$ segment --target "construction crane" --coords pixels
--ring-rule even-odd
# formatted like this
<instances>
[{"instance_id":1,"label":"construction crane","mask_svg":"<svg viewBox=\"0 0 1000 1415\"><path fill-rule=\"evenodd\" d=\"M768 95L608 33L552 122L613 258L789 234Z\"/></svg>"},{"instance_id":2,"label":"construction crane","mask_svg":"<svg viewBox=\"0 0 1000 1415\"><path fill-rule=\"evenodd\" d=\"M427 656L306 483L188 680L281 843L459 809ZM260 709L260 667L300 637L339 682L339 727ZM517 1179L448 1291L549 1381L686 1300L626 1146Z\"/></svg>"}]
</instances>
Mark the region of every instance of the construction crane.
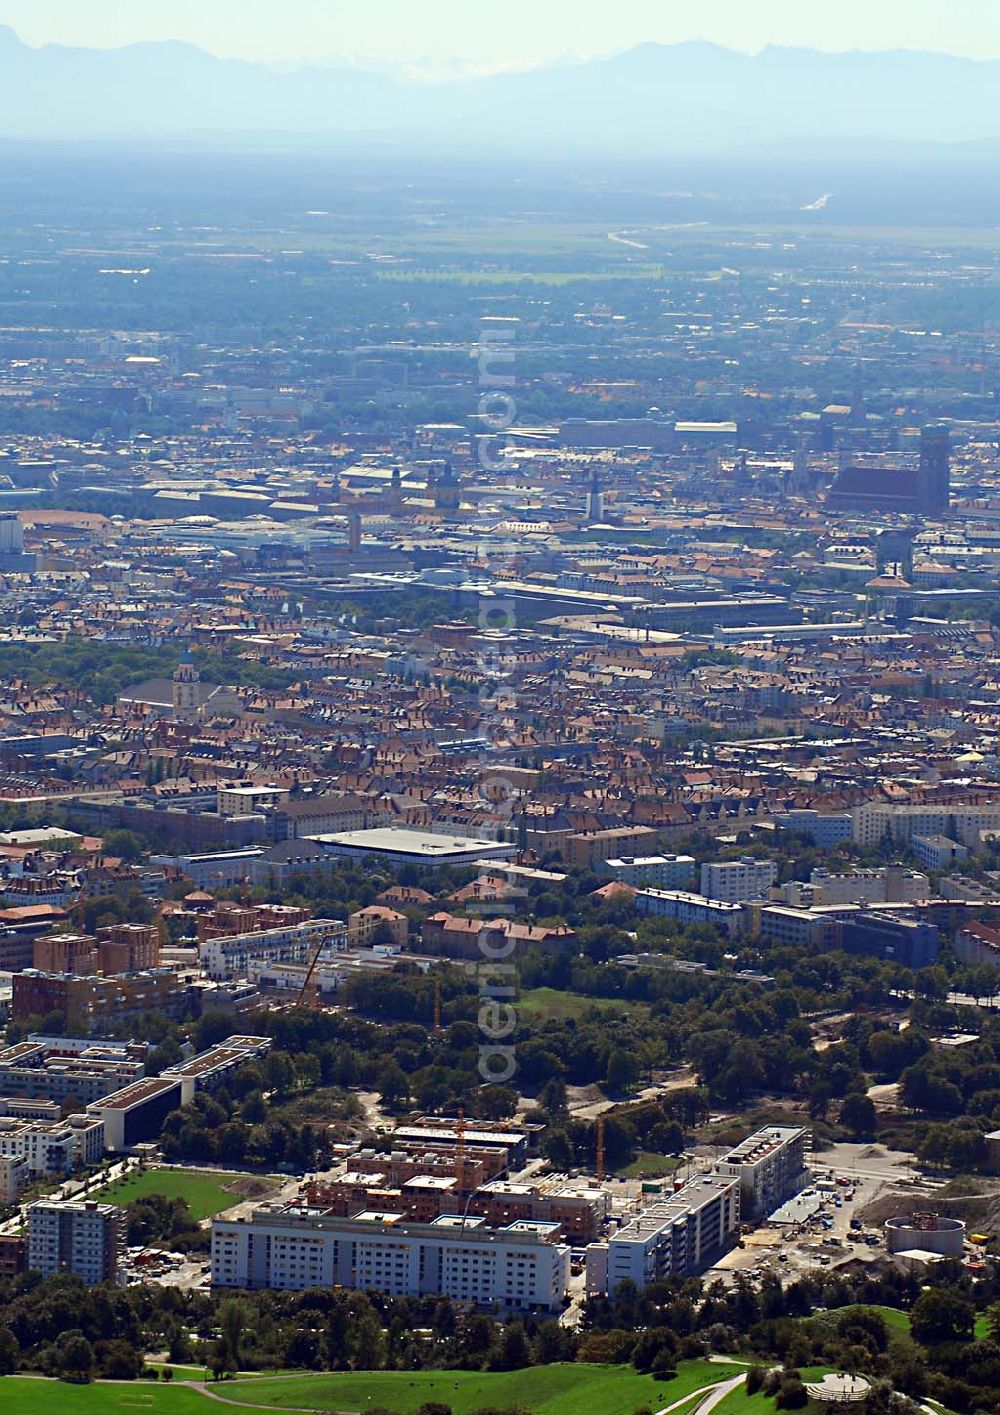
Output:
<instances>
[{"instance_id":1,"label":"construction crane","mask_svg":"<svg viewBox=\"0 0 1000 1415\"><path fill-rule=\"evenodd\" d=\"M86 912L86 907L89 897L85 892L82 891L67 911L69 918L75 923L77 928L82 932L85 928Z\"/></svg>"},{"instance_id":2,"label":"construction crane","mask_svg":"<svg viewBox=\"0 0 1000 1415\"><path fill-rule=\"evenodd\" d=\"M596 1120L596 1143L595 1174L598 1182L603 1182L605 1175L605 1119L603 1115L599 1115Z\"/></svg>"},{"instance_id":3,"label":"construction crane","mask_svg":"<svg viewBox=\"0 0 1000 1415\"><path fill-rule=\"evenodd\" d=\"M455 1131L456 1136L455 1153L455 1178L458 1192L464 1192L465 1184L465 1116L463 1107L458 1107Z\"/></svg>"},{"instance_id":4,"label":"construction crane","mask_svg":"<svg viewBox=\"0 0 1000 1415\"><path fill-rule=\"evenodd\" d=\"M316 946L310 959L302 985L295 1002L295 1006L301 1006L305 999L325 945L326 940L321 940Z\"/></svg>"}]
</instances>

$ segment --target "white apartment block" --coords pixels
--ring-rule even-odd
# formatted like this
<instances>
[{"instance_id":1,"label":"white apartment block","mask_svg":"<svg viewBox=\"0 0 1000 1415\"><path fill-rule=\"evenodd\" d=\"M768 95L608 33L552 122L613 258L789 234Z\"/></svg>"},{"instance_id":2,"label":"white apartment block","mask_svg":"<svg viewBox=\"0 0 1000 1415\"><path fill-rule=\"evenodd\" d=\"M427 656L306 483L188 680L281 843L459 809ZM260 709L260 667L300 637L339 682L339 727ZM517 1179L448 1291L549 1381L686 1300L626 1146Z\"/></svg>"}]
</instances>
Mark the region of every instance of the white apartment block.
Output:
<instances>
[{"instance_id":1,"label":"white apartment block","mask_svg":"<svg viewBox=\"0 0 1000 1415\"><path fill-rule=\"evenodd\" d=\"M967 847L945 836L938 835L925 837L915 833L910 839L910 847L913 854L924 868L939 872L949 871L967 860L969 852Z\"/></svg>"},{"instance_id":2,"label":"white apartment block","mask_svg":"<svg viewBox=\"0 0 1000 1415\"><path fill-rule=\"evenodd\" d=\"M741 1188L741 1202L744 1213L756 1216L767 1216L800 1191L807 1181L806 1155L809 1132L807 1128L768 1126L753 1134L732 1150L716 1164L716 1174L739 1180Z\"/></svg>"},{"instance_id":3,"label":"white apartment block","mask_svg":"<svg viewBox=\"0 0 1000 1415\"><path fill-rule=\"evenodd\" d=\"M212 1285L221 1288L302 1290L311 1287L373 1288L397 1296L442 1294L471 1307L498 1307L506 1311L561 1311L569 1281L569 1247L558 1241L560 1224L521 1219L497 1230L476 1216L443 1215L429 1223L414 1223L395 1213L362 1212L347 1219L297 1204L257 1206L248 1219L212 1221Z\"/></svg>"},{"instance_id":4,"label":"white apartment block","mask_svg":"<svg viewBox=\"0 0 1000 1415\"><path fill-rule=\"evenodd\" d=\"M638 1289L671 1277L700 1273L710 1266L739 1234L741 1187L738 1178L712 1176L692 1180L671 1198L657 1202L609 1237L604 1255L604 1245L593 1245L588 1250L588 1291L601 1286L610 1295L625 1279L634 1283Z\"/></svg>"},{"instance_id":5,"label":"white apartment block","mask_svg":"<svg viewBox=\"0 0 1000 1415\"><path fill-rule=\"evenodd\" d=\"M7 1205L15 1203L23 1189L31 1182L32 1176L28 1160L25 1156L0 1154L0 1204Z\"/></svg>"},{"instance_id":6,"label":"white apartment block","mask_svg":"<svg viewBox=\"0 0 1000 1415\"><path fill-rule=\"evenodd\" d=\"M289 799L289 789L273 786L244 786L220 787L217 791L217 810L220 815L229 816L245 816L258 813L267 808L273 809L284 805Z\"/></svg>"},{"instance_id":7,"label":"white apartment block","mask_svg":"<svg viewBox=\"0 0 1000 1415\"><path fill-rule=\"evenodd\" d=\"M675 854L609 859L599 863L595 867L598 874L609 876L612 880L636 887L656 887L668 889L686 889L694 882L696 863L692 856Z\"/></svg>"},{"instance_id":8,"label":"white apartment block","mask_svg":"<svg viewBox=\"0 0 1000 1415\"><path fill-rule=\"evenodd\" d=\"M0 1157L23 1158L32 1177L63 1177L69 1175L73 1169L98 1163L104 1153L104 1125L100 1119L89 1115L74 1115L63 1121L26 1120L14 1117L0 1117Z\"/></svg>"},{"instance_id":9,"label":"white apartment block","mask_svg":"<svg viewBox=\"0 0 1000 1415\"><path fill-rule=\"evenodd\" d=\"M61 1273L72 1273L82 1278L88 1286L104 1281L115 1281L123 1235L123 1211L117 1206L95 1202L39 1201L28 1206L28 1269L48 1278Z\"/></svg>"},{"instance_id":10,"label":"white apartment block","mask_svg":"<svg viewBox=\"0 0 1000 1415\"><path fill-rule=\"evenodd\" d=\"M771 887L777 881L778 865L772 860L761 861L749 856L736 861L705 862L701 868L701 894L710 899L731 903L737 903L766 898Z\"/></svg>"},{"instance_id":11,"label":"white apartment block","mask_svg":"<svg viewBox=\"0 0 1000 1415\"><path fill-rule=\"evenodd\" d=\"M306 964L319 945L332 950L346 946L346 926L338 920L312 919L295 925L243 934L220 936L203 941L199 946L200 962L211 980L218 982L249 978L257 967L278 964Z\"/></svg>"},{"instance_id":12,"label":"white apartment block","mask_svg":"<svg viewBox=\"0 0 1000 1415\"><path fill-rule=\"evenodd\" d=\"M953 803L932 805L915 804L893 805L870 802L854 808L852 815L854 841L864 846L878 845L888 835L893 841L909 842L913 836L945 836L973 849L979 848L980 832L1000 829L1000 806Z\"/></svg>"}]
</instances>

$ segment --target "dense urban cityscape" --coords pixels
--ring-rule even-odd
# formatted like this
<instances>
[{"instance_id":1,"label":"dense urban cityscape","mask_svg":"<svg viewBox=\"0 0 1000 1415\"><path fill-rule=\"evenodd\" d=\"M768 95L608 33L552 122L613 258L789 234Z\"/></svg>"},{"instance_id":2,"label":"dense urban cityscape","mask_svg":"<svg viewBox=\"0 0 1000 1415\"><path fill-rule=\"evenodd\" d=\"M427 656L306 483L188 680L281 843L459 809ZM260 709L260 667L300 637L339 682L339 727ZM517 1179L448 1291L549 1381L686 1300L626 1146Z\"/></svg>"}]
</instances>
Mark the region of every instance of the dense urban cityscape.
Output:
<instances>
[{"instance_id":1,"label":"dense urban cityscape","mask_svg":"<svg viewBox=\"0 0 1000 1415\"><path fill-rule=\"evenodd\" d=\"M930 190L922 219L861 216L879 179L857 179L848 216L789 169L675 191L668 174L406 164L236 148L229 151L15 149L0 188L0 1281L0 1400L19 1410L152 1408L154 1415L193 1415L205 1402L378 1415L710 1415L859 1406L874 1415L1000 1412L1000 254L995 222L940 214Z\"/></svg>"}]
</instances>

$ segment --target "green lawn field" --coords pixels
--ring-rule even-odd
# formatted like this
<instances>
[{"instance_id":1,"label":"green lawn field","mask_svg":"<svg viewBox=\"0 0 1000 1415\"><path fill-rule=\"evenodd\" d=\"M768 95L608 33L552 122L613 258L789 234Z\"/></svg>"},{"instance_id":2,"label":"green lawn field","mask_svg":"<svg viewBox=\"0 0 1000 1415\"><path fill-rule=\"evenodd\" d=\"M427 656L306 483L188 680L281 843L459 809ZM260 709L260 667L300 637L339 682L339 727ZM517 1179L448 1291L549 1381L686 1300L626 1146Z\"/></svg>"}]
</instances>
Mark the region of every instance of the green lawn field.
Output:
<instances>
[{"instance_id":1,"label":"green lawn field","mask_svg":"<svg viewBox=\"0 0 1000 1415\"><path fill-rule=\"evenodd\" d=\"M664 1381L636 1373L630 1366L563 1364L504 1373L436 1372L397 1372L294 1375L289 1377L241 1379L212 1386L216 1401L189 1387L145 1382L101 1383L79 1386L25 1377L0 1379L0 1407L17 1415L105 1415L109 1412L146 1412L157 1415L218 1415L220 1401L278 1410L295 1408L322 1411L363 1411L369 1406L382 1406L401 1415L412 1415L424 1401L436 1400L449 1404L456 1415L468 1415L479 1407L520 1405L539 1415L631 1415L643 1405L656 1412L678 1401L690 1401L678 1415L687 1415L703 1387L725 1379L744 1368L696 1360L680 1364L676 1378Z\"/></svg>"},{"instance_id":2,"label":"green lawn field","mask_svg":"<svg viewBox=\"0 0 1000 1415\"><path fill-rule=\"evenodd\" d=\"M853 1310L862 1307L866 1310L876 1311L881 1316L890 1330L909 1334L910 1326L910 1321L908 1313L898 1309L878 1304L851 1304L841 1308L831 1308L828 1312L820 1314L828 1321L834 1322Z\"/></svg>"},{"instance_id":3,"label":"green lawn field","mask_svg":"<svg viewBox=\"0 0 1000 1415\"><path fill-rule=\"evenodd\" d=\"M0 1409L13 1415L143 1415L214 1415L218 1415L219 1407L198 1391L179 1386L148 1382L96 1383L80 1386L49 1380L24 1377L0 1377Z\"/></svg>"},{"instance_id":4,"label":"green lawn field","mask_svg":"<svg viewBox=\"0 0 1000 1415\"><path fill-rule=\"evenodd\" d=\"M676 1156L667 1156L647 1151L640 1151L634 1161L616 1172L622 1177L633 1179L656 1179L673 1174L683 1162Z\"/></svg>"},{"instance_id":5,"label":"green lawn field","mask_svg":"<svg viewBox=\"0 0 1000 1415\"><path fill-rule=\"evenodd\" d=\"M725 1397L715 1408L712 1415L775 1415L775 1403L773 1397L765 1396L761 1391L749 1396L744 1388L740 1387Z\"/></svg>"},{"instance_id":6,"label":"green lawn field","mask_svg":"<svg viewBox=\"0 0 1000 1415\"><path fill-rule=\"evenodd\" d=\"M642 1406L657 1410L737 1373L741 1367L698 1361L682 1363L675 1378L666 1382L635 1372L631 1367L576 1364L560 1364L505 1373L478 1373L453 1371L323 1374L271 1380L232 1381L218 1391L227 1399L278 1409L300 1408L327 1411L363 1411L369 1405L380 1405L401 1415L411 1415L427 1400L450 1404L455 1415L468 1415L480 1407L521 1405L540 1415L629 1415Z\"/></svg>"},{"instance_id":7,"label":"green lawn field","mask_svg":"<svg viewBox=\"0 0 1000 1415\"><path fill-rule=\"evenodd\" d=\"M124 1206L149 1194L158 1194L168 1198L182 1198L186 1200L195 1219L200 1220L213 1216L239 1202L241 1195L224 1187L239 1180L245 1180L247 1176L228 1173L169 1168L165 1169L151 1169L129 1175L123 1180L116 1181L91 1197Z\"/></svg>"}]
</instances>

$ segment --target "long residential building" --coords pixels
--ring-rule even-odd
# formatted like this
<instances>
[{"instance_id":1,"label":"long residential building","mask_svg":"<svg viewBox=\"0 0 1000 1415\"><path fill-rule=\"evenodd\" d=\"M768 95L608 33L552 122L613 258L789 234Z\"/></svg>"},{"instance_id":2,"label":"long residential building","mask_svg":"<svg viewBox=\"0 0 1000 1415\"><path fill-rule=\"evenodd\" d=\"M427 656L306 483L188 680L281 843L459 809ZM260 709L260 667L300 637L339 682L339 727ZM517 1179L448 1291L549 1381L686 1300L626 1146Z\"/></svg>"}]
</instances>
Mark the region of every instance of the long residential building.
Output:
<instances>
[{"instance_id":1,"label":"long residential building","mask_svg":"<svg viewBox=\"0 0 1000 1415\"><path fill-rule=\"evenodd\" d=\"M954 953L959 962L972 966L987 966L1000 970L1000 931L980 921L976 921L957 931L954 940Z\"/></svg>"},{"instance_id":2,"label":"long residential building","mask_svg":"<svg viewBox=\"0 0 1000 1415\"><path fill-rule=\"evenodd\" d=\"M271 1040L265 1036L245 1035L232 1035L223 1041L184 1061L162 1071L162 1079L181 1082L181 1104L187 1104L194 1099L196 1091L213 1090L224 1084L231 1074L249 1061L264 1056L271 1047Z\"/></svg>"},{"instance_id":3,"label":"long residential building","mask_svg":"<svg viewBox=\"0 0 1000 1415\"><path fill-rule=\"evenodd\" d=\"M128 1053L124 1048L105 1047L85 1039L82 1048L70 1051L70 1039L41 1040L30 1038L0 1051L0 1094L11 1097L47 1100L62 1105L83 1107L144 1076L144 1065L137 1055Z\"/></svg>"},{"instance_id":4,"label":"long residential building","mask_svg":"<svg viewBox=\"0 0 1000 1415\"><path fill-rule=\"evenodd\" d=\"M715 1166L718 1175L736 1179L740 1182L743 1213L756 1217L767 1216L803 1188L807 1174L807 1151L810 1132L804 1127L768 1126L754 1133L726 1154Z\"/></svg>"},{"instance_id":5,"label":"long residential building","mask_svg":"<svg viewBox=\"0 0 1000 1415\"><path fill-rule=\"evenodd\" d=\"M215 981L229 981L252 976L255 969L280 963L293 964L307 963L318 947L333 949L345 947L347 938L346 925L337 920L313 919L284 927L208 938L199 945L200 960L209 978Z\"/></svg>"},{"instance_id":6,"label":"long residential building","mask_svg":"<svg viewBox=\"0 0 1000 1415\"><path fill-rule=\"evenodd\" d=\"M877 846L888 836L894 841L907 842L914 836L924 837L941 835L974 849L980 845L980 832L1000 830L1000 804L972 804L959 802L931 804L889 804L870 802L854 808L852 815L852 830L854 841L863 846Z\"/></svg>"},{"instance_id":7,"label":"long residential building","mask_svg":"<svg viewBox=\"0 0 1000 1415\"><path fill-rule=\"evenodd\" d=\"M668 1278L701 1273L724 1253L739 1233L741 1205L740 1177L711 1175L692 1180L671 1198L657 1202L609 1237L607 1244L592 1245L587 1251L587 1289L613 1294L621 1282L630 1280L640 1291L651 1284Z\"/></svg>"},{"instance_id":8,"label":"long residential building","mask_svg":"<svg viewBox=\"0 0 1000 1415\"><path fill-rule=\"evenodd\" d=\"M711 924L730 937L740 934L745 926L746 914L739 903L710 899L703 895L677 890L645 889L637 893L634 901L637 912L656 917L666 917L682 923L701 924Z\"/></svg>"},{"instance_id":9,"label":"long residential building","mask_svg":"<svg viewBox=\"0 0 1000 1415\"><path fill-rule=\"evenodd\" d=\"M16 1021L58 1013L65 1014L69 1028L75 1032L96 1033L126 1021L134 1021L149 1013L159 1013L173 1020L184 1020L200 1010L199 986L201 979L194 969L160 967L133 973L106 977L47 973L32 969L14 975L12 986L12 1014Z\"/></svg>"},{"instance_id":10,"label":"long residential building","mask_svg":"<svg viewBox=\"0 0 1000 1415\"><path fill-rule=\"evenodd\" d=\"M479 1308L497 1307L505 1311L560 1311L568 1290L570 1249L559 1240L559 1223L522 1220L492 1229L482 1217L445 1214L426 1224L407 1221L399 1213L366 1211L347 1218L297 1204L263 1204L252 1210L249 1218L215 1219L212 1225L212 1285L217 1288L300 1290L339 1286L353 1290L374 1289L395 1296L445 1295L460 1303Z\"/></svg>"}]
</instances>

